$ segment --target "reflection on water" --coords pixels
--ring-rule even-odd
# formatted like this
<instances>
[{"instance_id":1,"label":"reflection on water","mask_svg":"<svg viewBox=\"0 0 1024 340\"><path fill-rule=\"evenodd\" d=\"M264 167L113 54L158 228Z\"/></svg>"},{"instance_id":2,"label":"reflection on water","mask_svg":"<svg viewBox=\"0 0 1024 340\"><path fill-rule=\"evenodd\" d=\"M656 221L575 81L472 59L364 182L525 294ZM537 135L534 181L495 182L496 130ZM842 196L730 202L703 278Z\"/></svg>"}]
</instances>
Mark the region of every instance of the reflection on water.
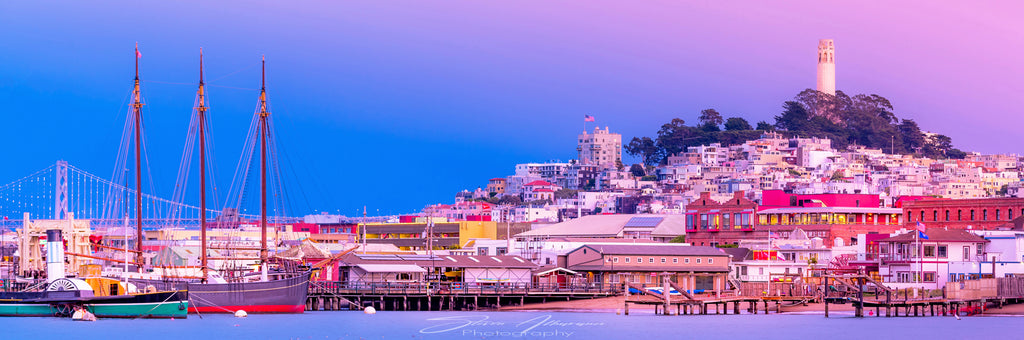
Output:
<instances>
[{"instance_id":1,"label":"reflection on water","mask_svg":"<svg viewBox=\"0 0 1024 340\"><path fill-rule=\"evenodd\" d=\"M1020 318L1002 317L969 317L958 320L952 317L886 318L856 318L841 316L826 319L821 314L667 316L640 314L625 316L608 313L538 312L379 312L374 315L346 311L342 312L310 312L300 315L251 315L247 318L237 318L227 315L190 315L188 319L166 320L128 320L106 319L95 322L77 322L66 319L48 318L0 318L0 326L6 338L33 338L46 337L76 339L279 339L419 339L474 339L533 338L578 339L639 339L648 340L668 338L788 339L827 336L831 339L849 339L880 336L887 338L976 338L981 330L984 334L1014 338L1019 337Z\"/></svg>"}]
</instances>

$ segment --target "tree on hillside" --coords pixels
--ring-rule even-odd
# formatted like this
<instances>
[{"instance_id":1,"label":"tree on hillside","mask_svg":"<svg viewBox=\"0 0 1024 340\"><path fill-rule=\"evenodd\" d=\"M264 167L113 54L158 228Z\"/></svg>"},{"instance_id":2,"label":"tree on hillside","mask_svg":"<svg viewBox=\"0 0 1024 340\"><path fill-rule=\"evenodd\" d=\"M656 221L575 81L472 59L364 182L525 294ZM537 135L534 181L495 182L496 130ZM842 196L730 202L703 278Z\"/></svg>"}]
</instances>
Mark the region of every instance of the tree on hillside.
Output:
<instances>
[{"instance_id":1,"label":"tree on hillside","mask_svg":"<svg viewBox=\"0 0 1024 340\"><path fill-rule=\"evenodd\" d=\"M773 131L775 127L771 124L765 121L759 121L756 126L756 130L763 131Z\"/></svg>"},{"instance_id":2,"label":"tree on hillside","mask_svg":"<svg viewBox=\"0 0 1024 340\"><path fill-rule=\"evenodd\" d=\"M907 152L914 152L921 149L925 144L925 139L922 132L914 120L904 119L897 128L902 139L904 147L905 147Z\"/></svg>"},{"instance_id":3,"label":"tree on hillside","mask_svg":"<svg viewBox=\"0 0 1024 340\"><path fill-rule=\"evenodd\" d=\"M641 137L643 138L634 137L629 143L624 146L626 153L635 157L640 157L645 165L657 165L660 160L658 153L658 148L656 142L649 137Z\"/></svg>"},{"instance_id":4,"label":"tree on hillside","mask_svg":"<svg viewBox=\"0 0 1024 340\"><path fill-rule=\"evenodd\" d=\"M630 170L631 174L636 177L641 177L646 175L646 171L642 165L638 164L635 164L631 165Z\"/></svg>"},{"instance_id":5,"label":"tree on hillside","mask_svg":"<svg viewBox=\"0 0 1024 340\"><path fill-rule=\"evenodd\" d=\"M571 189L564 188L558 190L554 193L554 197L557 199L565 199L576 198L579 191Z\"/></svg>"},{"instance_id":6,"label":"tree on hillside","mask_svg":"<svg viewBox=\"0 0 1024 340\"><path fill-rule=\"evenodd\" d=\"M781 115L775 117L775 128L788 131L805 131L810 116L806 108L798 102L792 101L788 101L783 104L784 110Z\"/></svg>"},{"instance_id":7,"label":"tree on hillside","mask_svg":"<svg viewBox=\"0 0 1024 340\"><path fill-rule=\"evenodd\" d=\"M517 195L506 195L501 197L497 200L497 204L510 205L516 206L521 205L523 204L523 200Z\"/></svg>"},{"instance_id":8,"label":"tree on hillside","mask_svg":"<svg viewBox=\"0 0 1024 340\"><path fill-rule=\"evenodd\" d=\"M727 119L724 125L726 131L736 131L751 130L752 128L748 121L742 118L738 117L733 117Z\"/></svg>"},{"instance_id":9,"label":"tree on hillside","mask_svg":"<svg viewBox=\"0 0 1024 340\"><path fill-rule=\"evenodd\" d=\"M702 126L710 124L717 126L723 124L723 119L720 113L719 113L714 109L706 109L701 111L700 115L698 120Z\"/></svg>"}]
</instances>

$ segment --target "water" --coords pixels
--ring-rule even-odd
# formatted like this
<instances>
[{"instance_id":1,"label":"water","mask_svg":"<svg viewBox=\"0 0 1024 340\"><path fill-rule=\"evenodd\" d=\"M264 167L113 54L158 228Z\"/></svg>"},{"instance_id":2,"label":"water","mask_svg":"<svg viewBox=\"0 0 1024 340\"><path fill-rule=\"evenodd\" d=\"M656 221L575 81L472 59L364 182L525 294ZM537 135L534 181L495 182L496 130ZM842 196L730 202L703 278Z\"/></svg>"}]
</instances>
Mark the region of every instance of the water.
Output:
<instances>
[{"instance_id":1,"label":"water","mask_svg":"<svg viewBox=\"0 0 1024 340\"><path fill-rule=\"evenodd\" d=\"M170 339L181 340L214 339L514 339L526 338L563 339L751 339L812 339L827 336L831 339L854 339L887 338L972 339L988 336L1002 338L1023 338L1020 328L1024 319L1017 317L966 317L960 320L950 317L886 318L856 318L834 315L826 320L821 314L809 315L776 314L762 315L658 316L650 314L623 316L611 313L539 312L379 312L375 315L366 315L359 312L308 312L302 315L251 315L247 318L235 318L229 315L204 315L203 320L193 315L187 319L167 320L128 320L106 319L94 322L81 322L55 318L0 318L0 330L6 339L48 338L53 339Z\"/></svg>"}]
</instances>

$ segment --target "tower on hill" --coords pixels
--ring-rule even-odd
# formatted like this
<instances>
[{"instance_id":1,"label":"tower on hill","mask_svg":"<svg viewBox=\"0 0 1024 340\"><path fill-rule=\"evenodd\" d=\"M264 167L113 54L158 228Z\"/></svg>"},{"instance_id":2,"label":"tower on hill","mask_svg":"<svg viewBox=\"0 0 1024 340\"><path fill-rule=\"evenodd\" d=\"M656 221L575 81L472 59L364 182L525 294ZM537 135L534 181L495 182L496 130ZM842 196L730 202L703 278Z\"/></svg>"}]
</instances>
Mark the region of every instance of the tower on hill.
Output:
<instances>
[{"instance_id":1,"label":"tower on hill","mask_svg":"<svg viewBox=\"0 0 1024 340\"><path fill-rule=\"evenodd\" d=\"M820 39L818 47L817 82L817 91L831 95L835 95L835 59L834 61L835 51L833 39Z\"/></svg>"}]
</instances>

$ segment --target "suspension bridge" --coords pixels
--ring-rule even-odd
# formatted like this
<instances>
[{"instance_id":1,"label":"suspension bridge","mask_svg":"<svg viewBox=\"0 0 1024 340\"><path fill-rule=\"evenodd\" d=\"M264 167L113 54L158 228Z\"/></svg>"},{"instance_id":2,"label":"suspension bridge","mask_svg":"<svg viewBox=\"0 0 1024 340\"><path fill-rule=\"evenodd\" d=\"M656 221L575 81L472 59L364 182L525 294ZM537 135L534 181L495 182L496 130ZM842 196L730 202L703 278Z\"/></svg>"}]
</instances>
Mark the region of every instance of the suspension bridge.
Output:
<instances>
[{"instance_id":1,"label":"suspension bridge","mask_svg":"<svg viewBox=\"0 0 1024 340\"><path fill-rule=\"evenodd\" d=\"M134 189L87 172L64 161L58 161L52 165L9 183L0 186L0 215L3 219L0 225L6 228L19 227L25 212L32 219L65 219L70 212L75 219L90 219L94 226L121 226L126 224L135 228L135 215L141 214L143 228L150 229L168 226L178 226L185 227L198 226L201 214L205 214L208 220L234 224L258 221L259 216L251 214L237 214L231 209L218 210L210 209L203 211L197 206L165 199L145 192L141 195L141 210L136 211L136 195ZM271 223L292 223L302 220L296 217L271 217Z\"/></svg>"}]
</instances>

